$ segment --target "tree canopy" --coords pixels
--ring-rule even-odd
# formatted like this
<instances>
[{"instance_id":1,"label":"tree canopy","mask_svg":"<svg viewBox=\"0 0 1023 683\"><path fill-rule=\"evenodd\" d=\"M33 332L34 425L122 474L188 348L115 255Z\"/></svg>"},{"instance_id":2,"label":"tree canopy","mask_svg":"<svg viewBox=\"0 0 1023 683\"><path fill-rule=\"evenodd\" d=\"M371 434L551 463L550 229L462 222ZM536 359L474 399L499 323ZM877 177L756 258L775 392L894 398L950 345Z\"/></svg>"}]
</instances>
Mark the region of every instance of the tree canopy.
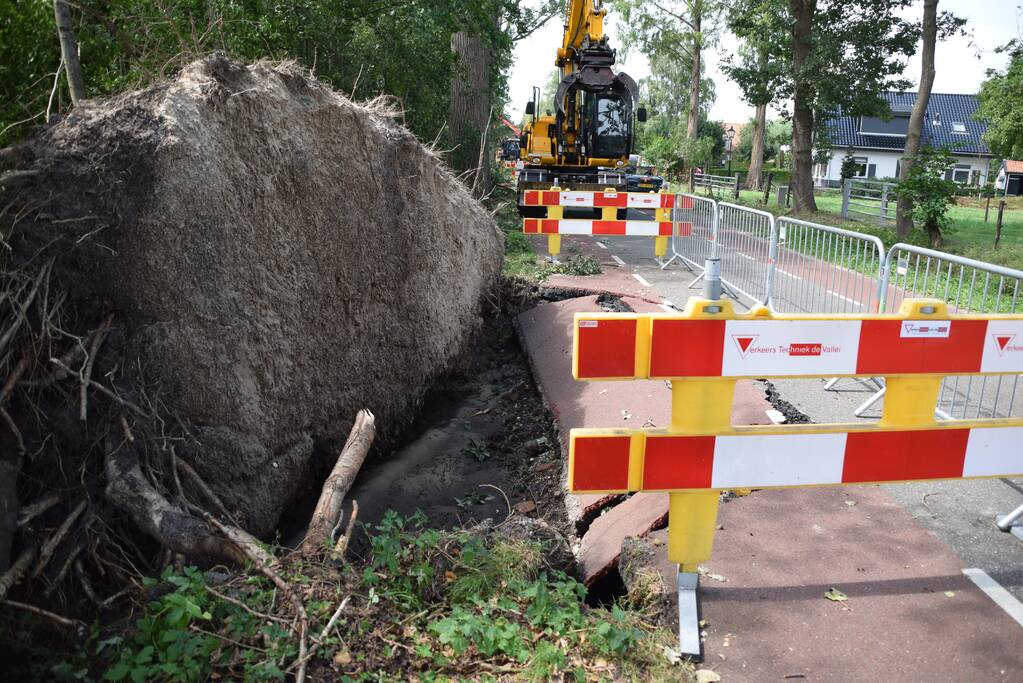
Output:
<instances>
[{"instance_id":1,"label":"tree canopy","mask_svg":"<svg viewBox=\"0 0 1023 683\"><path fill-rule=\"evenodd\" d=\"M293 0L287 4L265 0L132 0L126 2L96 1L70 4L89 98L143 86L173 75L176 70L201 54L220 49L242 60L296 60L336 88L363 98L385 93L402 100L408 126L423 138L434 139L448 116L449 81L456 76L449 38L458 30L478 35L492 52L491 97L502 97L514 41L528 34L558 10L558 0L544 0L540 5L512 0L350 0L328 3L313 0ZM42 122L56 81L55 109L67 103L66 87L53 77L61 60L51 3L40 0L0 0L0 132L0 145L13 141L31 122Z\"/></svg>"},{"instance_id":2,"label":"tree canopy","mask_svg":"<svg viewBox=\"0 0 1023 683\"><path fill-rule=\"evenodd\" d=\"M1014 42L1000 49L1010 54L1010 62L1004 71L991 70L981 86L978 96L980 105L975 117L987 124L985 140L994 155L1014 159L1023 159L1023 42Z\"/></svg>"}]
</instances>

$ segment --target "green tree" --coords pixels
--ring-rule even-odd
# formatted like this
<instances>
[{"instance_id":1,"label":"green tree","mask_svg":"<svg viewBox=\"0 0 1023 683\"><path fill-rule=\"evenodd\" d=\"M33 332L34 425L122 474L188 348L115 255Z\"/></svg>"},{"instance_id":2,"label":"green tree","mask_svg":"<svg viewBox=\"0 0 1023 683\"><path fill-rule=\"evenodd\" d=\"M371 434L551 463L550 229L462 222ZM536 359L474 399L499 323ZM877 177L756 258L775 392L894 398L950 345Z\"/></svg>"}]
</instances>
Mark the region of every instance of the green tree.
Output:
<instances>
[{"instance_id":1,"label":"green tree","mask_svg":"<svg viewBox=\"0 0 1023 683\"><path fill-rule=\"evenodd\" d=\"M720 0L665 0L659 3L646 0L615 0L616 7L622 14L624 48L638 47L650 60L666 60L674 62L688 70L688 77L674 84L680 91L684 82L687 92L686 139L692 142L698 138L700 113L706 98L702 93L703 81L702 50L713 42L723 4Z\"/></svg>"},{"instance_id":2,"label":"green tree","mask_svg":"<svg viewBox=\"0 0 1023 683\"><path fill-rule=\"evenodd\" d=\"M974 117L988 125L984 138L994 155L1012 159L1023 159L1023 42L1015 41L1002 47L998 51L1009 53L1010 61L1005 71L989 70L978 94L980 105Z\"/></svg>"},{"instance_id":3,"label":"green tree","mask_svg":"<svg viewBox=\"0 0 1023 683\"><path fill-rule=\"evenodd\" d=\"M891 109L881 95L886 90L905 89L910 84L901 78L906 58L913 54L920 29L918 24L903 19L897 12L912 4L911 0L764 0L763 10L779 18L788 29L774 41L769 41L769 57L783 64L782 75L772 86L776 99L792 98L792 182L794 207L797 212L815 212L816 208L813 192L812 166L814 161L814 147L826 148L825 125L828 117L840 112L844 115L888 115ZM733 75L745 90L752 84L745 82L751 77L739 72Z\"/></svg>"},{"instance_id":4,"label":"green tree","mask_svg":"<svg viewBox=\"0 0 1023 683\"><path fill-rule=\"evenodd\" d=\"M739 0L732 5L727 15L728 27L742 41L735 55L726 57L723 64L723 71L739 85L747 102L755 106L755 114L750 126L744 127L743 134L749 129L749 148L746 154L750 161L747 177L746 188L752 190L759 190L766 149L767 106L773 102L781 88L786 69L786 62L776 56L783 53L787 29L782 15L774 11L772 0Z\"/></svg>"},{"instance_id":5,"label":"green tree","mask_svg":"<svg viewBox=\"0 0 1023 683\"><path fill-rule=\"evenodd\" d=\"M937 248L942 244L942 230L950 223L947 215L948 207L955 204L956 183L944 177L948 169L954 166L954 158L946 148L936 149L923 147L905 178L900 180L895 189L896 196L900 199L907 198L912 202L914 220L927 231L932 247Z\"/></svg>"}]
</instances>

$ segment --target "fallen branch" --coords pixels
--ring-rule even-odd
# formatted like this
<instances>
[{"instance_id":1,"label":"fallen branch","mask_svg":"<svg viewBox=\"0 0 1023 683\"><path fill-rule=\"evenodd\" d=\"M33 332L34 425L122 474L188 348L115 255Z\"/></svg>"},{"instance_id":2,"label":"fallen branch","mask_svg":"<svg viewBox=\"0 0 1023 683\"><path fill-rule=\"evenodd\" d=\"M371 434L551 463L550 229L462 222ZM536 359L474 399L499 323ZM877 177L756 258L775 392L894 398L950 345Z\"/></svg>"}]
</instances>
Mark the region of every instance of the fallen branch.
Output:
<instances>
[{"instance_id":1,"label":"fallen branch","mask_svg":"<svg viewBox=\"0 0 1023 683\"><path fill-rule=\"evenodd\" d=\"M99 349L109 330L114 315L109 315L102 326L94 336L90 345L88 356L82 374L82 380L80 386L80 421L86 421L87 417L88 384L91 380L92 371Z\"/></svg>"},{"instance_id":2,"label":"fallen branch","mask_svg":"<svg viewBox=\"0 0 1023 683\"><path fill-rule=\"evenodd\" d=\"M323 642L326 638L350 600L350 596L346 596L339 605L320 634L319 638L313 638L314 642L306 654L293 662L284 673L286 673L297 666L299 667L296 677L296 683L302 683L305 678L307 665Z\"/></svg>"},{"instance_id":3,"label":"fallen branch","mask_svg":"<svg viewBox=\"0 0 1023 683\"><path fill-rule=\"evenodd\" d=\"M347 440L330 474L322 487L321 494L310 521L308 529L299 549L300 553L314 553L324 549L331 533L341 516L343 501L365 459L375 434L375 418L369 410L364 409L359 411Z\"/></svg>"},{"instance_id":4,"label":"fallen branch","mask_svg":"<svg viewBox=\"0 0 1023 683\"><path fill-rule=\"evenodd\" d=\"M171 455L178 469L180 469L217 509L217 512L237 526L237 522L227 509L223 502L194 469L193 467L184 460L172 449Z\"/></svg>"},{"instance_id":5,"label":"fallen branch","mask_svg":"<svg viewBox=\"0 0 1023 683\"><path fill-rule=\"evenodd\" d=\"M5 600L1 604L32 613L48 619L66 627L75 628L79 627L84 628L85 624L79 621L65 617L50 611L32 605L11 600Z\"/></svg>"},{"instance_id":6,"label":"fallen branch","mask_svg":"<svg viewBox=\"0 0 1023 683\"><path fill-rule=\"evenodd\" d=\"M300 660L307 656L308 649L307 633L308 629L308 616L301 599L292 589L273 569L270 562L265 559L265 553L260 554L253 552L253 548L246 544L238 544L234 535L238 530L226 526L211 515L205 514L205 521L215 527L222 533L229 543L236 544L237 550L251 561L253 565L281 591L287 595L293 606L299 623L299 637L300 641L298 659ZM296 678L297 683L301 683L302 679ZM304 668L301 672L304 677Z\"/></svg>"}]
</instances>

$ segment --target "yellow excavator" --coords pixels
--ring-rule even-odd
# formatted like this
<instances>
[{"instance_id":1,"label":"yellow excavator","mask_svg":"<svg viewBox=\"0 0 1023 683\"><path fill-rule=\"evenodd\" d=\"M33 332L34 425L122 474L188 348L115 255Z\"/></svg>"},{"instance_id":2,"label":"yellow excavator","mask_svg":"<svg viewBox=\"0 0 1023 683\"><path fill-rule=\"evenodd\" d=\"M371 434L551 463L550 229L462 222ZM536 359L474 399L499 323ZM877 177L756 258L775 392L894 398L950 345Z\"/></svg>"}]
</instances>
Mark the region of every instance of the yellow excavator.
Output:
<instances>
[{"instance_id":1,"label":"yellow excavator","mask_svg":"<svg viewBox=\"0 0 1023 683\"><path fill-rule=\"evenodd\" d=\"M554 97L555 111L538 116L539 88L533 87L533 99L527 103L526 114L529 119L520 138L520 171L517 186L519 213L524 216L542 215L543 207L523 206L523 196L526 190L560 188L575 190L627 190L626 170L633 148L634 120L646 121L646 109L637 106L638 86L627 74L613 72L616 55L604 33L604 18L607 11L601 0L568 0L562 46L558 49L555 64L560 70L561 80Z\"/></svg>"}]
</instances>

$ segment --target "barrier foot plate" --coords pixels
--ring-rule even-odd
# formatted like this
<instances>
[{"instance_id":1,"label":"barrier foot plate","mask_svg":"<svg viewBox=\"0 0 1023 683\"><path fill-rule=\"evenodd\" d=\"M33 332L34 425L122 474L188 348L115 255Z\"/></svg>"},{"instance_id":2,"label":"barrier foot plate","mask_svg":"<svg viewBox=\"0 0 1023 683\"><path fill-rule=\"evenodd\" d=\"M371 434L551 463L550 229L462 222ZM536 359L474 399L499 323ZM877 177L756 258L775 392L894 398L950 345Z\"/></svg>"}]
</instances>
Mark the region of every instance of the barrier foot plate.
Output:
<instances>
[{"instance_id":1,"label":"barrier foot plate","mask_svg":"<svg viewBox=\"0 0 1023 683\"><path fill-rule=\"evenodd\" d=\"M677 576L679 619L679 632L680 654L700 663L703 659L703 651L700 630L699 600L698 596L699 574L694 572L685 572L679 571Z\"/></svg>"}]
</instances>

